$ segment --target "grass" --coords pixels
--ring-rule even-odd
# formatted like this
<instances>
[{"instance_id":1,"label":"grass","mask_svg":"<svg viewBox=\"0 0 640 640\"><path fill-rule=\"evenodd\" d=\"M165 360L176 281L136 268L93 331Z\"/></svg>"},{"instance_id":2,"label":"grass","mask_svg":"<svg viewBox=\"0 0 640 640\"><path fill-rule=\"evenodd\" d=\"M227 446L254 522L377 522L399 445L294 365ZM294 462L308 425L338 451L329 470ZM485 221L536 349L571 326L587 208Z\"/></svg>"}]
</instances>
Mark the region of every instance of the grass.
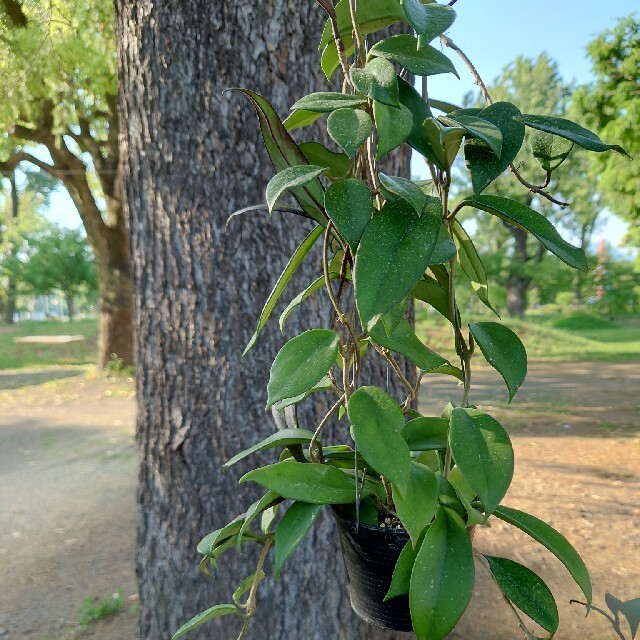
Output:
<instances>
[{"instance_id":1,"label":"grass","mask_svg":"<svg viewBox=\"0 0 640 640\"><path fill-rule=\"evenodd\" d=\"M499 320L516 332L525 345L529 358L541 360L621 362L640 358L640 316L626 316L622 322L586 314L546 315L531 314L524 320L505 318ZM451 334L446 322L437 313L427 309L425 305L416 306L416 326L419 337L426 339L429 346L446 357L454 357L451 348ZM499 321L497 317L484 316L469 318L474 321Z\"/></svg>"},{"instance_id":2,"label":"grass","mask_svg":"<svg viewBox=\"0 0 640 640\"><path fill-rule=\"evenodd\" d=\"M102 599L88 597L84 599L79 612L79 624L84 627L103 619L116 615L124 607L123 591L121 588L118 592L114 593L110 596Z\"/></svg>"},{"instance_id":3,"label":"grass","mask_svg":"<svg viewBox=\"0 0 640 640\"><path fill-rule=\"evenodd\" d=\"M9 326L0 327L0 369L14 369L55 365L78 365L95 363L97 351L98 319L82 319L70 322L52 321L31 321ZM12 340L16 337L32 335L84 335L85 342L65 344L17 344Z\"/></svg>"}]
</instances>

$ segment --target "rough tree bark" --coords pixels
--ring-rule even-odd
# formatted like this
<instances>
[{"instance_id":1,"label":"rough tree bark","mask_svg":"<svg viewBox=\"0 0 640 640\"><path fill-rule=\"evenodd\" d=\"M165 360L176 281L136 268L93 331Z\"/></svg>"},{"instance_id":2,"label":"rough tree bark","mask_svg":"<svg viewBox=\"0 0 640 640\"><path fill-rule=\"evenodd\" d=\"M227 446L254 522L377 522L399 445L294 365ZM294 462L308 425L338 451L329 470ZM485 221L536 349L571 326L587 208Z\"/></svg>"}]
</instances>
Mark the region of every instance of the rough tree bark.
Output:
<instances>
[{"instance_id":1,"label":"rough tree bark","mask_svg":"<svg viewBox=\"0 0 640 640\"><path fill-rule=\"evenodd\" d=\"M222 475L219 467L231 454L273 432L273 423L264 410L266 381L271 360L285 339L272 325L245 359L239 357L254 328L258 311L289 255L309 229L296 219L254 213L234 221L228 234L224 230L225 218L235 209L263 201L265 184L272 175L251 106L239 95L220 97L226 87L249 86L268 98L282 114L298 96L323 87L315 45L325 18L314 3L279 0L233 3L204 0L116 0L125 196L130 224L137 336L138 394L137 439L141 461L139 496L137 567L140 593L139 637L143 640L163 639L194 614L215 603L229 601L233 584L254 570L246 555L224 557L215 580L199 575L196 545L202 536L247 508L257 490L235 484L243 468ZM260 593L261 607L248 637L296 640L387 640L406 636L377 630L357 620L350 608L332 520L325 512L294 557L280 583L266 582ZM328 304L314 297L290 319L289 334L328 322ZM191 638L235 639L238 625L227 622L192 634ZM319 400L300 411L301 425L312 426L322 407ZM314 255L291 288L310 282ZM385 367L379 363L374 374L380 383L385 377Z\"/></svg>"}]
</instances>

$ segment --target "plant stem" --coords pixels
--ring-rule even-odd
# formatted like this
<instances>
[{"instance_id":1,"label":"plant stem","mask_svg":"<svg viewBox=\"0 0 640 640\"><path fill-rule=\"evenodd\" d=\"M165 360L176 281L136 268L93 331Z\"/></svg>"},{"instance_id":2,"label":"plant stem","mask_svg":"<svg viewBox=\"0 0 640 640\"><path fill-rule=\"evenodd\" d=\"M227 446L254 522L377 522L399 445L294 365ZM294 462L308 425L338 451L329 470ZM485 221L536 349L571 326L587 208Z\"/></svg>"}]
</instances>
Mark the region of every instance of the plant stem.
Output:
<instances>
[{"instance_id":1,"label":"plant stem","mask_svg":"<svg viewBox=\"0 0 640 640\"><path fill-rule=\"evenodd\" d=\"M365 52L361 33L357 18L357 0L349 0L349 6L350 14L353 30L354 43L356 48L355 54L355 58L361 66L364 66L364 57Z\"/></svg>"},{"instance_id":2,"label":"plant stem","mask_svg":"<svg viewBox=\"0 0 640 640\"><path fill-rule=\"evenodd\" d=\"M344 74L345 80L349 86L353 86L351 82L350 72L345 50L344 43L340 34L336 11L331 2L327 0L316 0L318 3L328 15L332 28L332 34L336 47L340 64Z\"/></svg>"},{"instance_id":3,"label":"plant stem","mask_svg":"<svg viewBox=\"0 0 640 640\"><path fill-rule=\"evenodd\" d=\"M318 426L315 431L309 446L309 453L311 461L315 463L322 462L323 460L321 445L318 441L318 438L322 430L327 423L330 417L334 412L345 400L347 394L343 394L338 400L330 409ZM317 445L320 455L321 456L317 457L314 450Z\"/></svg>"},{"instance_id":4,"label":"plant stem","mask_svg":"<svg viewBox=\"0 0 640 640\"><path fill-rule=\"evenodd\" d=\"M412 400L413 400L415 392L414 388L404 375L398 364L395 361L387 349L383 348L372 340L370 343L379 354L383 356L393 369L400 380L407 389Z\"/></svg>"},{"instance_id":5,"label":"plant stem","mask_svg":"<svg viewBox=\"0 0 640 640\"><path fill-rule=\"evenodd\" d=\"M455 51L460 57L468 68L488 105L494 104L485 84L477 70L471 61L463 51L448 37L444 35L440 35L440 40L443 45L448 47Z\"/></svg>"}]
</instances>

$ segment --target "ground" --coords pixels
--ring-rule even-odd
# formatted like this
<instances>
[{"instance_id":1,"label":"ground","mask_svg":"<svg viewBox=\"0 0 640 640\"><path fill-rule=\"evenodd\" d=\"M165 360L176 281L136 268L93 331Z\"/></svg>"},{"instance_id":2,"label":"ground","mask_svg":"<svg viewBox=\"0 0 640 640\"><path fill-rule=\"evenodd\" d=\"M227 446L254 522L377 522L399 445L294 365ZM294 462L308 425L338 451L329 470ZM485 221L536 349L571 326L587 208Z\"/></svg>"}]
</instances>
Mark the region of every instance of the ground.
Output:
<instances>
[{"instance_id":1,"label":"ground","mask_svg":"<svg viewBox=\"0 0 640 640\"><path fill-rule=\"evenodd\" d=\"M0 626L6 630L5 638L122 640L135 637L136 586L134 573L136 457L133 435L135 409L132 383L122 376L111 381L89 375L80 367L41 371L0 371L0 554L3 587L0 591ZM565 534L583 556L593 576L595 600L602 606L606 590L624 600L640 596L640 502L640 433L637 426L640 409L640 363L587 363L533 362L527 381L510 407L506 407L506 393L497 374L486 368L475 374L473 402L489 409L509 428L516 452L516 476L505 504L537 514ZM561 619L558 640L606 640L616 636L593 612L585 621L582 607L568 604L568 599L582 596L561 564L538 544L502 522L494 522L491 530L478 531L475 542L481 551L512 557L540 573L558 596ZM452 638L459 640L510 640L521 637L510 612L478 567L478 581L472 603ZM125 604L120 614L82 629L77 626L79 607L86 596L106 597L123 588ZM460 390L435 377L422 386L422 410L436 410L446 398L459 399Z\"/></svg>"}]
</instances>

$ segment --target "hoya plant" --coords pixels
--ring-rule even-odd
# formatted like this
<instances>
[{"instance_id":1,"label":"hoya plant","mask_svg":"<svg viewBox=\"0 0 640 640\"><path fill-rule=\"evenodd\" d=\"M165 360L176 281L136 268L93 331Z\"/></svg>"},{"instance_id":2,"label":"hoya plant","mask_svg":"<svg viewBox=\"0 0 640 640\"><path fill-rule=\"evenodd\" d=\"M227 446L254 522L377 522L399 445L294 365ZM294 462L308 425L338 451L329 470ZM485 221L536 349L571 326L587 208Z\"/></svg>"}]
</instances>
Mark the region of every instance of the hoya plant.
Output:
<instances>
[{"instance_id":1,"label":"hoya plant","mask_svg":"<svg viewBox=\"0 0 640 640\"><path fill-rule=\"evenodd\" d=\"M482 357L503 376L510 402L526 378L527 356L521 340L498 319L466 323L456 301L457 271L464 273L465 283L491 311L487 275L475 245L457 218L466 209L482 210L530 233L549 251L574 269L588 269L584 252L563 239L549 219L517 201L485 193L490 184L507 171L537 197L557 201L547 190L553 172L576 147L593 152L624 151L569 120L540 114L524 114L511 102L494 102L470 60L445 34L457 16L452 6L425 0L315 0L328 17L320 42L322 68L328 80L339 74L343 89L301 96L283 122L266 99L248 89L239 89L254 105L265 145L276 173L266 188L266 208L311 219L315 226L293 254L265 304L247 350L254 345L296 269L321 244L317 278L291 300L280 317L280 325L313 294L325 296L333 311L331 326L307 330L284 344L272 363L266 396L276 424L274 434L227 460L226 469L257 452L275 448L274 464L256 467L239 480L260 484L266 491L247 511L201 540L202 568L212 572L224 551L252 543L262 548L256 567L239 585L228 604L219 604L196 616L173 635L176 639L204 622L224 616L237 621L242 639L256 610L258 587L272 564L276 579L325 506L331 507L337 520L350 579L352 607L369 622L414 632L419 640L441 640L454 628L469 603L474 585L474 560L494 578L527 638L534 639L520 611L552 637L559 627L558 611L552 593L539 576L518 562L473 551L473 533L493 516L521 530L543 545L563 563L590 604L593 590L584 562L563 535L535 516L502 504L514 474L514 456L508 432L494 417L472 405L472 364ZM453 51L473 75L487 104L484 108L460 108L416 90L409 77L458 72L443 48ZM404 315L410 300L421 300L448 320L457 358L451 362L428 347ZM438 415L424 415L414 409L420 386L437 375L457 378L459 391ZM415 181L379 171L380 158L406 144L424 159L430 180ZM407 391L404 398L391 397L387 389L367 385L360 379L365 358L382 357ZM311 431L297 426L294 407L311 394L326 394L330 408ZM526 140L540 167L540 184L528 183L513 164ZM323 117L334 149L316 140L297 145L289 132L309 126ZM473 190L453 197L451 190L453 165L462 154ZM414 33L376 39L375 33L398 22L410 26ZM418 370L417 383L407 380L397 358L407 358ZM337 420L344 438L337 443L326 438L327 425ZM373 572L383 584L369 590L365 577ZM289 193L298 203L294 208L282 201Z\"/></svg>"}]
</instances>

